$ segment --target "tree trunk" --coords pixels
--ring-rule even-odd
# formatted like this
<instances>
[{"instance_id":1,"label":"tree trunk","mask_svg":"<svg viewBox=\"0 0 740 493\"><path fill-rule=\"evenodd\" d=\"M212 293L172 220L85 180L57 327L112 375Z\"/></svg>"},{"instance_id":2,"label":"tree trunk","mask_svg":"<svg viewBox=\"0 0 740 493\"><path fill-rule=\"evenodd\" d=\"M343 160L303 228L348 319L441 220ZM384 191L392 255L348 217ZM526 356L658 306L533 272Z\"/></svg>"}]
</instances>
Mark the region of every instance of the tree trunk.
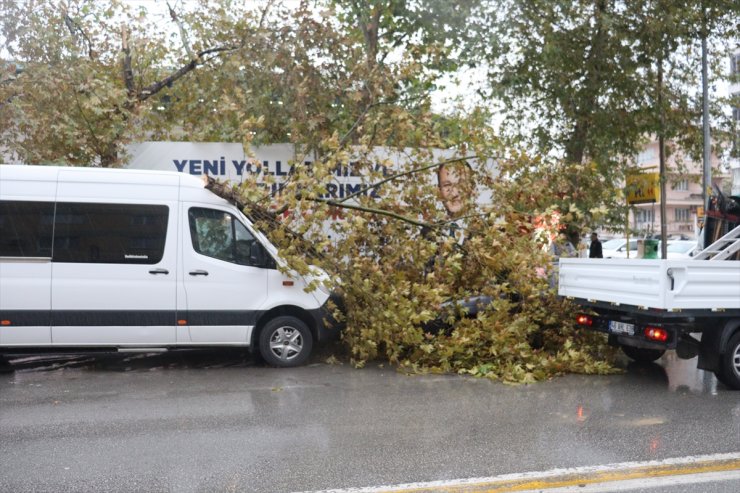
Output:
<instances>
[{"instance_id":1,"label":"tree trunk","mask_svg":"<svg viewBox=\"0 0 740 493\"><path fill-rule=\"evenodd\" d=\"M589 124L587 118L584 114L577 121L575 128L566 144L565 155L566 161L573 163L582 163L586 148L586 139L588 138Z\"/></svg>"},{"instance_id":2,"label":"tree trunk","mask_svg":"<svg viewBox=\"0 0 740 493\"><path fill-rule=\"evenodd\" d=\"M99 155L100 161L100 166L106 168L114 167L118 166L119 162L119 151L118 149L117 138L116 141L110 142L105 148Z\"/></svg>"},{"instance_id":3,"label":"tree trunk","mask_svg":"<svg viewBox=\"0 0 740 493\"><path fill-rule=\"evenodd\" d=\"M661 251L661 258L666 259L667 255L666 215L666 176L665 145L664 138L665 130L663 100L663 58L661 57L658 64L658 96L659 126L659 172L660 194L660 212L661 216L660 223Z\"/></svg>"},{"instance_id":4,"label":"tree trunk","mask_svg":"<svg viewBox=\"0 0 740 493\"><path fill-rule=\"evenodd\" d=\"M581 163L588 149L587 140L589 136L591 118L596 108L598 95L602 87L602 78L601 68L602 58L607 38L607 33L604 28L604 16L608 14L609 4L607 0L595 0L594 5L595 9L593 21L595 30L590 42L589 50L584 61L585 84L579 95L578 105L575 111L575 126L565 145L565 157L568 162Z\"/></svg>"},{"instance_id":5,"label":"tree trunk","mask_svg":"<svg viewBox=\"0 0 740 493\"><path fill-rule=\"evenodd\" d=\"M373 7L365 16L366 10L371 7L360 1L359 5L356 5L358 22L363 34L366 50L365 65L366 63L366 71L364 84L362 90L362 97L361 104L363 109L367 109L373 104L375 96L375 85L373 81L376 72L379 40L379 28L381 12L381 7L377 6Z\"/></svg>"}]
</instances>

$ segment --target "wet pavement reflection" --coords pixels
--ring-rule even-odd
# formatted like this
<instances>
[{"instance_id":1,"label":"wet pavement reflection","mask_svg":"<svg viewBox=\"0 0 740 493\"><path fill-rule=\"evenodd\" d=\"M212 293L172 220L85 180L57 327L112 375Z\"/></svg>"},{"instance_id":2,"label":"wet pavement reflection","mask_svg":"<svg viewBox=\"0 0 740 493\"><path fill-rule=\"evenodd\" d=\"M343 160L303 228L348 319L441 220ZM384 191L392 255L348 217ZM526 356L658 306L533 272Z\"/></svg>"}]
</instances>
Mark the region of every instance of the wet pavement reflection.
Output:
<instances>
[{"instance_id":1,"label":"wet pavement reflection","mask_svg":"<svg viewBox=\"0 0 740 493\"><path fill-rule=\"evenodd\" d=\"M12 356L8 358L14 370L18 372L47 372L71 369L90 371L129 372L186 369L197 369L263 366L259 360L255 360L248 350L239 348L235 349L203 349L185 350L155 353L95 353L75 355L54 354L46 355ZM626 378L648 385L662 387L671 392L687 392L714 395L719 391L729 390L709 372L697 369L697 358L686 360L681 359L673 352L668 352L654 363L636 363L624 357L616 364L625 372ZM310 364L320 364L332 353L330 349L312 357Z\"/></svg>"},{"instance_id":2,"label":"wet pavement reflection","mask_svg":"<svg viewBox=\"0 0 740 493\"><path fill-rule=\"evenodd\" d=\"M168 369L199 369L255 366L256 362L247 349L196 349L151 353L100 353L76 354L18 355L7 358L15 372L47 372L71 369L93 371L126 372L133 371L154 371Z\"/></svg>"}]
</instances>

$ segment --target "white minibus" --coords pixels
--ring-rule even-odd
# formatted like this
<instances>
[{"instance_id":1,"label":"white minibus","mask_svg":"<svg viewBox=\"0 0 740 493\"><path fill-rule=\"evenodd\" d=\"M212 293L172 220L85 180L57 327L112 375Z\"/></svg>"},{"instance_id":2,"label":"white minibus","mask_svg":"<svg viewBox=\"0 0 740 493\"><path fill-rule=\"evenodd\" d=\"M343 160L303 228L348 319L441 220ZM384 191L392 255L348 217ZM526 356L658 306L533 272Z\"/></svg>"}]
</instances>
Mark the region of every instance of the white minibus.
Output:
<instances>
[{"instance_id":1,"label":"white minibus","mask_svg":"<svg viewBox=\"0 0 740 493\"><path fill-rule=\"evenodd\" d=\"M0 165L0 356L13 353L70 352L97 350L128 351L224 346L241 346L256 349L268 364L287 368L305 363L315 342L334 336L338 329L327 323L329 292L324 286L308 293L304 289L310 280L278 270L279 258L276 249L236 207L207 190L199 178L175 172L44 166Z\"/></svg>"}]
</instances>

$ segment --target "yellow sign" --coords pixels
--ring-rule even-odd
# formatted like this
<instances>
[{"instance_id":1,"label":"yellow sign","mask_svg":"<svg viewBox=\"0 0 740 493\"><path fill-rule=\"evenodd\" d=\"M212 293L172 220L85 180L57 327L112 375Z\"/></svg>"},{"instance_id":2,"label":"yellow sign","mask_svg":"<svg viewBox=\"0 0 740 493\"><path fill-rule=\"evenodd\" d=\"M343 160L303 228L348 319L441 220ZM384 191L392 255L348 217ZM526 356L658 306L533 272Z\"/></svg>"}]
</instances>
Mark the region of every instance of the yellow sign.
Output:
<instances>
[{"instance_id":1,"label":"yellow sign","mask_svg":"<svg viewBox=\"0 0 740 493\"><path fill-rule=\"evenodd\" d=\"M660 201L660 186L659 173L635 173L627 175L626 184L627 204L653 203Z\"/></svg>"},{"instance_id":2,"label":"yellow sign","mask_svg":"<svg viewBox=\"0 0 740 493\"><path fill-rule=\"evenodd\" d=\"M704 207L702 206L698 206L697 209L697 217L699 218L703 218L704 216Z\"/></svg>"}]
</instances>

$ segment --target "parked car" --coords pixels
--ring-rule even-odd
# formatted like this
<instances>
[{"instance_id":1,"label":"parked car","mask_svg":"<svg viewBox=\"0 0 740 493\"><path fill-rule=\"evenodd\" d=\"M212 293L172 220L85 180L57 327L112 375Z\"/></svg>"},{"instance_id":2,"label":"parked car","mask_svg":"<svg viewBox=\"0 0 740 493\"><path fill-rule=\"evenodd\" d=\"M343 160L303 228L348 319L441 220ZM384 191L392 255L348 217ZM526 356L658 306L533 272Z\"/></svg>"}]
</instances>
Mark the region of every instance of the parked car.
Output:
<instances>
[{"instance_id":1,"label":"parked car","mask_svg":"<svg viewBox=\"0 0 740 493\"><path fill-rule=\"evenodd\" d=\"M698 251L698 242L694 240L668 240L667 253L667 259L692 258ZM615 238L602 243L603 258L627 258L627 242L626 238ZM638 243L641 239L629 239L629 258L634 259L638 258ZM658 243L657 251L659 256L661 251L660 243Z\"/></svg>"},{"instance_id":2,"label":"parked car","mask_svg":"<svg viewBox=\"0 0 740 493\"><path fill-rule=\"evenodd\" d=\"M698 242L693 240L669 240L667 246L667 259L683 259L692 258L698 251Z\"/></svg>"},{"instance_id":3,"label":"parked car","mask_svg":"<svg viewBox=\"0 0 740 493\"><path fill-rule=\"evenodd\" d=\"M603 242L602 245L603 258L627 258L627 242L626 238L615 238ZM638 239L629 239L629 258L637 258L638 244Z\"/></svg>"}]
</instances>

